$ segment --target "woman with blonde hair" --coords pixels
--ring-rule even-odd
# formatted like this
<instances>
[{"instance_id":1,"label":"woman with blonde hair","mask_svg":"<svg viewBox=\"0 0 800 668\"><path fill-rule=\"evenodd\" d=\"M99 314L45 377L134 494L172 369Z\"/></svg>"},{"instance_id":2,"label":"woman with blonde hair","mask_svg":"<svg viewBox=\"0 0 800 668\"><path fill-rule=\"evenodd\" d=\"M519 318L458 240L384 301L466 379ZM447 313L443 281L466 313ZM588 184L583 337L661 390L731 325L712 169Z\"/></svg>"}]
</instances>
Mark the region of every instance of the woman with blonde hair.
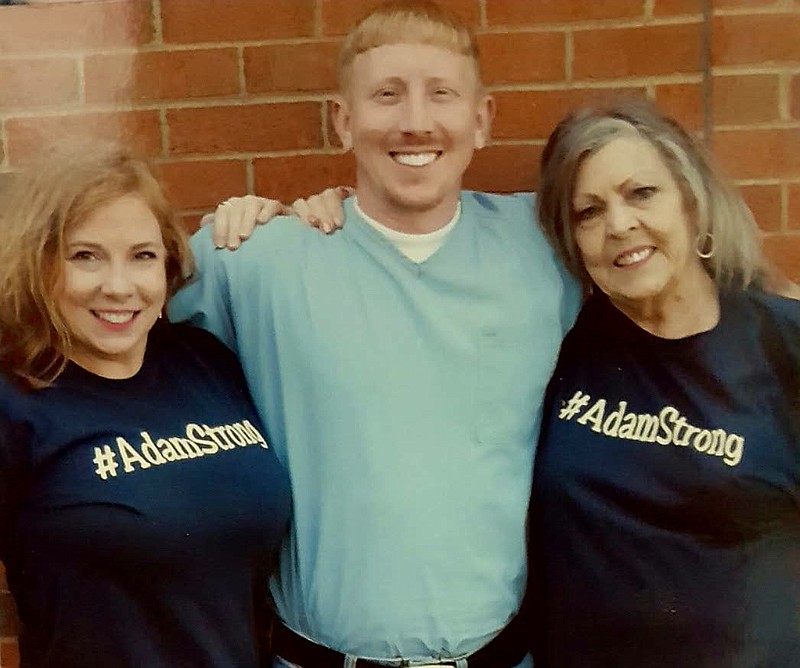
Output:
<instances>
[{"instance_id":1,"label":"woman with blonde hair","mask_svg":"<svg viewBox=\"0 0 800 668\"><path fill-rule=\"evenodd\" d=\"M20 615L21 666L70 668L157 667L255 668L260 664L254 634L268 573L287 524L290 504L287 475L268 446L235 356L208 333L161 319L166 300L186 281L193 264L183 232L149 167L123 150L83 148L49 157L15 178L1 196L0 220L4 241L0 249L0 553Z\"/></svg>"},{"instance_id":2,"label":"woman with blonde hair","mask_svg":"<svg viewBox=\"0 0 800 668\"><path fill-rule=\"evenodd\" d=\"M800 663L800 303L762 290L768 274L755 225L739 195L716 172L689 135L673 121L645 102L626 101L575 112L558 125L544 150L538 205L539 221L565 264L583 283L587 299L576 324L564 342L548 394L548 406L536 461L532 506L530 607L536 616L536 668L654 668L785 668Z\"/></svg>"}]
</instances>

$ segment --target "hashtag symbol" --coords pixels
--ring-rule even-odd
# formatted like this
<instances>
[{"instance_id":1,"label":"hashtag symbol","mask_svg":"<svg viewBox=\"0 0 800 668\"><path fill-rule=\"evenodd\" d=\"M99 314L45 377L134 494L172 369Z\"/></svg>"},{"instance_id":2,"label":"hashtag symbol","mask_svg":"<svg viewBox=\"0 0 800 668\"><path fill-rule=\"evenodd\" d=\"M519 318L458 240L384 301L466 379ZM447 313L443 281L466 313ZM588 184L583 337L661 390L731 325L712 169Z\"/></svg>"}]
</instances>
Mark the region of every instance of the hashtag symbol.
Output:
<instances>
[{"instance_id":1,"label":"hashtag symbol","mask_svg":"<svg viewBox=\"0 0 800 668\"><path fill-rule=\"evenodd\" d=\"M96 466L95 473L105 481L109 474L116 478L118 465L116 461L116 454L109 445L104 445L102 449L99 446L94 448L95 455L93 461Z\"/></svg>"},{"instance_id":2,"label":"hashtag symbol","mask_svg":"<svg viewBox=\"0 0 800 668\"><path fill-rule=\"evenodd\" d=\"M569 420L579 413L581 409L587 406L590 400L590 396L578 390L569 400L564 407L561 408L559 412L559 418L563 420Z\"/></svg>"}]
</instances>

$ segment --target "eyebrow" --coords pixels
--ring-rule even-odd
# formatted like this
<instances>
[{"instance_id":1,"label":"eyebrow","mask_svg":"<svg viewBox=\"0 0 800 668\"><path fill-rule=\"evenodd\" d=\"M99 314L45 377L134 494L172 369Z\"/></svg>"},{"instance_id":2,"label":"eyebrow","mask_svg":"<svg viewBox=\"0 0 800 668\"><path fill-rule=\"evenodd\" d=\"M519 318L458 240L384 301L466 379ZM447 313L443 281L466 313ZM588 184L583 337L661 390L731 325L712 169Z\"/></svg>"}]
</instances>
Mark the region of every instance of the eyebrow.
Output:
<instances>
[{"instance_id":1,"label":"eyebrow","mask_svg":"<svg viewBox=\"0 0 800 668\"><path fill-rule=\"evenodd\" d=\"M656 181L660 179L656 174L646 171L636 175L628 177L621 183L614 187L615 191L629 186L634 183L638 185L644 184L648 184L652 181ZM603 199L594 193L576 193L572 196L573 201L581 197L600 199Z\"/></svg>"},{"instance_id":2,"label":"eyebrow","mask_svg":"<svg viewBox=\"0 0 800 668\"><path fill-rule=\"evenodd\" d=\"M75 246L97 249L103 248L103 244L90 241L84 241L79 239L74 241L69 242L64 246L67 248L77 247ZM162 240L148 240L150 241L140 242L133 245L129 248L136 250L153 246L160 247L164 245Z\"/></svg>"}]
</instances>

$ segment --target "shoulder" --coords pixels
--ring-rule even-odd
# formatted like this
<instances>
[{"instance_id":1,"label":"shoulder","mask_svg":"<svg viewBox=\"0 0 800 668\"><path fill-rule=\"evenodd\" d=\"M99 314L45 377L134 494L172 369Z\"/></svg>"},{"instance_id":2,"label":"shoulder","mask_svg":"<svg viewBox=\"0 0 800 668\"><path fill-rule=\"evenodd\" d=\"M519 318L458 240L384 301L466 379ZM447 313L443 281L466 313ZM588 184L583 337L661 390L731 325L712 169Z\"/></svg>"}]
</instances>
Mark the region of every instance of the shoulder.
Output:
<instances>
[{"instance_id":1,"label":"shoulder","mask_svg":"<svg viewBox=\"0 0 800 668\"><path fill-rule=\"evenodd\" d=\"M166 320L159 320L153 328L148 338L148 350L157 355L181 356L205 358L221 356L227 358L236 359L234 353L218 339L215 335L208 331L195 326L187 322L173 323Z\"/></svg>"},{"instance_id":2,"label":"shoulder","mask_svg":"<svg viewBox=\"0 0 800 668\"><path fill-rule=\"evenodd\" d=\"M476 191L462 191L462 203L465 208L478 210L488 214L494 213L505 216L513 217L520 216L522 220L533 221L535 194L531 193L499 194Z\"/></svg>"},{"instance_id":3,"label":"shoulder","mask_svg":"<svg viewBox=\"0 0 800 668\"><path fill-rule=\"evenodd\" d=\"M796 338L800 337L800 301L787 297L764 292L756 288L752 288L723 299L723 308L740 308L748 319L755 317L762 326L768 326L786 332L786 334Z\"/></svg>"},{"instance_id":4,"label":"shoulder","mask_svg":"<svg viewBox=\"0 0 800 668\"><path fill-rule=\"evenodd\" d=\"M205 382L209 379L234 383L238 386L244 387L243 372L238 358L234 352L212 333L186 322L174 323L159 319L148 340L148 364L153 368L168 370L173 381L192 379L198 382Z\"/></svg>"},{"instance_id":5,"label":"shoulder","mask_svg":"<svg viewBox=\"0 0 800 668\"><path fill-rule=\"evenodd\" d=\"M762 346L765 350L784 356L787 362L792 361L795 366L800 365L800 301L750 288L745 291L731 295L725 295L721 301L723 309L734 315L727 320L734 331L730 334L735 334L739 331L744 332L749 338L754 337L753 344Z\"/></svg>"},{"instance_id":6,"label":"shoulder","mask_svg":"<svg viewBox=\"0 0 800 668\"><path fill-rule=\"evenodd\" d=\"M250 239L244 242L238 250L219 249L214 246L211 234L212 230L210 225L203 227L192 236L191 245L199 266L247 267L253 265L263 266L265 259L277 261L302 249L304 244L318 235L323 236L318 231L309 227L293 216L277 216L265 224L256 226Z\"/></svg>"}]
</instances>

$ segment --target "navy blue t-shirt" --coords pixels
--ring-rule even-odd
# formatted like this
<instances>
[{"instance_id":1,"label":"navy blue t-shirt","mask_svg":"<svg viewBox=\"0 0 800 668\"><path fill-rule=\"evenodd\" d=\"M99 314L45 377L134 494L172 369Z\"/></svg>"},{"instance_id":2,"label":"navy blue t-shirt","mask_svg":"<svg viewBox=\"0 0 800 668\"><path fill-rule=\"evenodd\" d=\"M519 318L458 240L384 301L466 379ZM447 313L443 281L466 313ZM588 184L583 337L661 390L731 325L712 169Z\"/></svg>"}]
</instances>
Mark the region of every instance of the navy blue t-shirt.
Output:
<instances>
[{"instance_id":1,"label":"navy blue t-shirt","mask_svg":"<svg viewBox=\"0 0 800 668\"><path fill-rule=\"evenodd\" d=\"M269 446L250 400L236 356L209 334L191 327L159 322L150 334L143 367L132 379L106 380L71 364L50 388L24 393L3 378L0 385L0 557L5 562L23 626L20 639L24 668L229 668L255 668L258 664L254 628L277 547L287 527L290 505L288 476Z\"/></svg>"},{"instance_id":2,"label":"navy blue t-shirt","mask_svg":"<svg viewBox=\"0 0 800 668\"><path fill-rule=\"evenodd\" d=\"M530 607L536 620L537 668L787 668L800 663L800 303L754 291L721 296L721 320L713 330L678 340L660 339L642 330L609 303L605 295L592 296L565 342L549 391L550 407L536 461L531 516L531 570Z\"/></svg>"}]
</instances>

